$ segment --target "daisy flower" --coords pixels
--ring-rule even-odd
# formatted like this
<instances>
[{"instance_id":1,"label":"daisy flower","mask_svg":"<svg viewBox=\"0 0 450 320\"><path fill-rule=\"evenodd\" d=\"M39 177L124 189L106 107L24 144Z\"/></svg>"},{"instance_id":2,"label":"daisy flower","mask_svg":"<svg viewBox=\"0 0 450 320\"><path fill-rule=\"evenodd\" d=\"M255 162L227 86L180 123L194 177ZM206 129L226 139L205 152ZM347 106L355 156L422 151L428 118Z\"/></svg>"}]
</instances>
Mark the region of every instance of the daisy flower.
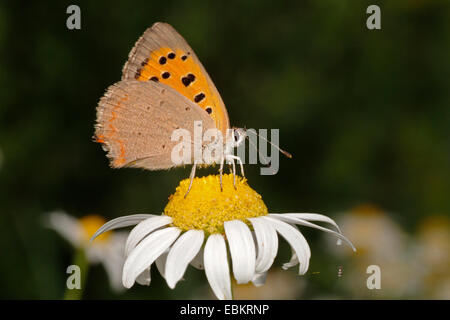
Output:
<instances>
[{"instance_id":1,"label":"daisy flower","mask_svg":"<svg viewBox=\"0 0 450 320\"><path fill-rule=\"evenodd\" d=\"M299 264L299 275L307 273L311 253L308 243L296 225L311 227L333 234L350 245L355 250L350 241L343 235L334 221L323 215L311 213L289 213L285 214L269 213L260 195L247 184L245 178L237 177L235 189L232 175L223 175L223 192L220 188L219 176L214 175L195 179L189 194L185 199L186 192L189 186L189 179L181 181L174 194L171 195L162 215L153 215L146 217L139 215L124 216L113 220L105 224L94 234L93 239L108 230L137 224L130 233L125 244L125 261L122 274L123 285L129 289L136 283L149 285L150 281L150 266L155 262L161 274L172 289L183 276L189 264L199 269L204 269L210 286L218 299L232 299L230 272L230 260L234 277L238 284L252 283L257 286L264 285L267 272L271 267L278 251L278 234L286 240L292 248L292 258L282 266L284 270ZM329 229L314 223L315 221L331 224L336 230Z\"/></svg>"},{"instance_id":2,"label":"daisy flower","mask_svg":"<svg viewBox=\"0 0 450 320\"><path fill-rule=\"evenodd\" d=\"M106 222L105 219L98 215L88 215L78 219L62 211L55 211L46 215L46 225L57 232L71 244L75 249L84 253L89 264L95 264L102 263L106 270L111 286L115 292L119 292L124 290L121 279L122 269L124 261L124 257L123 252L128 232L108 232L101 235L98 239L95 244L91 245L89 240L96 230Z\"/></svg>"}]
</instances>

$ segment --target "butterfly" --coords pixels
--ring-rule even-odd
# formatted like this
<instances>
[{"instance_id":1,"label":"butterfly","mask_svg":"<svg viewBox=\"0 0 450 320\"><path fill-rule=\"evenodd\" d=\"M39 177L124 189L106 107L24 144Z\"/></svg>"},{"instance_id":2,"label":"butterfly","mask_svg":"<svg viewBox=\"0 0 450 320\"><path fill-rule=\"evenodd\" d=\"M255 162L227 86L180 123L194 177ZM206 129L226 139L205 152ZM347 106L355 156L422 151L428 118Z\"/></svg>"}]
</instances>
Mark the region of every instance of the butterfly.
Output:
<instances>
[{"instance_id":1,"label":"butterfly","mask_svg":"<svg viewBox=\"0 0 450 320\"><path fill-rule=\"evenodd\" d=\"M191 189L197 166L211 165L219 161L220 185L222 189L222 178L224 162L232 163L234 180L236 175L235 160L239 163L243 177L244 173L242 160L233 154L233 148L238 146L246 139L246 130L241 128L230 128L228 113L223 101L213 82L192 49L180 34L170 24L158 22L144 32L130 52L128 60L123 68L121 81L110 86L98 104L94 140L102 144L113 168L136 167L151 170L168 169L177 166L171 158L172 151L178 142L170 138L174 130L183 129L194 132L194 125L201 121L203 133L210 129L215 129L223 135L223 152L219 155L219 159L210 157L200 161L192 159L193 164L190 176L190 183L187 193ZM212 148L218 140L211 142L202 142L201 148L205 151Z\"/></svg>"}]
</instances>

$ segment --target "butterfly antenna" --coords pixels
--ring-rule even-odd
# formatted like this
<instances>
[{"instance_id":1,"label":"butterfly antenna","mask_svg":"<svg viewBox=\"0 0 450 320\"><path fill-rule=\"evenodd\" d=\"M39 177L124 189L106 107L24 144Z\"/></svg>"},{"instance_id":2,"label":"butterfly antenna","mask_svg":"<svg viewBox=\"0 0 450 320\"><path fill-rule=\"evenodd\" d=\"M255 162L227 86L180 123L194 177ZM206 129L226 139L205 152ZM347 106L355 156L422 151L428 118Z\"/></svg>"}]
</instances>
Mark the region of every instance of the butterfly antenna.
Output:
<instances>
[{"instance_id":1,"label":"butterfly antenna","mask_svg":"<svg viewBox=\"0 0 450 320\"><path fill-rule=\"evenodd\" d=\"M282 149L278 146L273 143L264 137L255 132L257 136L261 138L273 146L277 149L284 155L288 158L292 158L292 154L291 154L288 152Z\"/></svg>"}]
</instances>

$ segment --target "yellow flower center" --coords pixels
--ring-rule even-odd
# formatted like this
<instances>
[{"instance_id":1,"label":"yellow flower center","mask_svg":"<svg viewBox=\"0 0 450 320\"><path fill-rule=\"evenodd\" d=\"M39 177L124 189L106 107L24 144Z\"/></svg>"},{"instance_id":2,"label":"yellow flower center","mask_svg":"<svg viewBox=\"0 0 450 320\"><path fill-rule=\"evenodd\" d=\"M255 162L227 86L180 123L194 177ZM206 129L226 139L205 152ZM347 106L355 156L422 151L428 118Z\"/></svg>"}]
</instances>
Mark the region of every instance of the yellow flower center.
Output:
<instances>
[{"instance_id":1,"label":"yellow flower center","mask_svg":"<svg viewBox=\"0 0 450 320\"><path fill-rule=\"evenodd\" d=\"M104 218L98 215L92 214L94 215L88 215L81 218L79 220L80 223L84 232L84 241L89 242L91 236L106 222ZM99 241L103 241L107 240L110 235L111 232L105 232L96 238L96 242Z\"/></svg>"},{"instance_id":2,"label":"yellow flower center","mask_svg":"<svg viewBox=\"0 0 450 320\"><path fill-rule=\"evenodd\" d=\"M247 184L246 179L236 176L236 190L233 184L233 175L223 175L223 191L220 190L219 175L212 175L194 179L192 187L186 198L185 195L189 186L190 180L186 179L181 181L174 194L169 197L169 201L164 210L165 215L172 217L174 225L182 230L201 229L211 234L224 232L223 226L224 222L232 220L241 220L248 224L247 218L262 216L268 214L268 210L263 201L261 196Z\"/></svg>"}]
</instances>

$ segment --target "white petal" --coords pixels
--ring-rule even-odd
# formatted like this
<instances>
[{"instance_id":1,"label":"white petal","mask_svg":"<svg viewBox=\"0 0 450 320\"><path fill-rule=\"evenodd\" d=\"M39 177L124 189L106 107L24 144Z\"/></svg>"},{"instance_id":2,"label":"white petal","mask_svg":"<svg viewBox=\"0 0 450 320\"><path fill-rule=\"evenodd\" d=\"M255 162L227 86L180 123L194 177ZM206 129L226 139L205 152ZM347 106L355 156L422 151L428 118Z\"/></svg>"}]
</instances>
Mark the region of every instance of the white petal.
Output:
<instances>
[{"instance_id":1,"label":"white petal","mask_svg":"<svg viewBox=\"0 0 450 320\"><path fill-rule=\"evenodd\" d=\"M335 231L318 225L299 218L297 218L290 216L286 216L283 214L269 214L271 217L285 221L289 223L297 224L310 227L321 230L322 231L334 234L336 236L340 239L345 241L354 250L352 251L356 251L356 249L353 245L350 240L340 233Z\"/></svg>"},{"instance_id":2,"label":"white petal","mask_svg":"<svg viewBox=\"0 0 450 320\"><path fill-rule=\"evenodd\" d=\"M97 264L105 260L105 253L104 246L96 245L98 246L89 246L84 249L85 251L87 261L91 264Z\"/></svg>"},{"instance_id":3,"label":"white petal","mask_svg":"<svg viewBox=\"0 0 450 320\"><path fill-rule=\"evenodd\" d=\"M263 219L257 218L249 218L254 228L257 242L257 253L256 266L255 268L257 273L261 273L267 271L272 265L277 253L278 249L278 239L276 231L271 224L267 222Z\"/></svg>"},{"instance_id":4,"label":"white petal","mask_svg":"<svg viewBox=\"0 0 450 320\"><path fill-rule=\"evenodd\" d=\"M125 289L123 285L121 280L122 276L123 265L125 260L124 251L125 242L128 234L128 232L117 231L112 234L108 240L108 242L104 244L100 242L98 246L94 244L86 251L89 252L91 248L100 247L100 243L102 245L100 249L103 253L101 260L107 272L111 286L115 292L120 292Z\"/></svg>"},{"instance_id":5,"label":"white petal","mask_svg":"<svg viewBox=\"0 0 450 320\"><path fill-rule=\"evenodd\" d=\"M255 246L251 232L247 225L243 222L239 220L232 220L224 223L225 234L226 234L230 250L232 260L233 272L235 278L238 284L245 284L252 280L255 272L256 255L255 250Z\"/></svg>"},{"instance_id":6,"label":"white petal","mask_svg":"<svg viewBox=\"0 0 450 320\"><path fill-rule=\"evenodd\" d=\"M285 213L287 214L282 214L284 215L291 216L295 218L297 218L308 221L316 221L328 223L332 225L336 228L338 232L342 234L341 230L340 229L336 222L332 219L326 216L321 214L311 213Z\"/></svg>"},{"instance_id":7,"label":"white petal","mask_svg":"<svg viewBox=\"0 0 450 320\"><path fill-rule=\"evenodd\" d=\"M155 263L159 272L163 278L165 278L165 274L166 262L169 251L169 247L165 252L161 254L161 256L157 258Z\"/></svg>"},{"instance_id":8,"label":"white petal","mask_svg":"<svg viewBox=\"0 0 450 320\"><path fill-rule=\"evenodd\" d=\"M325 222L333 225L337 230L340 234L343 234L336 222L332 219L324 215L313 213L286 213L285 215L291 216L297 218L308 221L316 221ZM336 244L339 246L342 244L342 241L339 237Z\"/></svg>"},{"instance_id":9,"label":"white petal","mask_svg":"<svg viewBox=\"0 0 450 320\"><path fill-rule=\"evenodd\" d=\"M203 260L204 254L204 250L202 249L200 249L196 256L193 259L190 263L193 267L199 270L204 270L204 258Z\"/></svg>"},{"instance_id":10,"label":"white petal","mask_svg":"<svg viewBox=\"0 0 450 320\"><path fill-rule=\"evenodd\" d=\"M132 287L137 277L146 269L174 242L181 232L181 230L174 227L166 228L156 231L148 236L137 245L130 253L125 262L123 270L122 281L125 287L128 288Z\"/></svg>"},{"instance_id":11,"label":"white petal","mask_svg":"<svg viewBox=\"0 0 450 320\"><path fill-rule=\"evenodd\" d=\"M257 287L264 285L266 281L267 276L267 272L262 272L264 273L256 273L252 281L253 285Z\"/></svg>"},{"instance_id":12,"label":"white petal","mask_svg":"<svg viewBox=\"0 0 450 320\"><path fill-rule=\"evenodd\" d=\"M290 225L275 218L266 216L262 218L270 222L280 235L284 237L291 246L297 255L300 263L299 272L301 275L305 274L308 269L310 256L311 254L309 246L306 240L303 236L295 227Z\"/></svg>"},{"instance_id":13,"label":"white petal","mask_svg":"<svg viewBox=\"0 0 450 320\"><path fill-rule=\"evenodd\" d=\"M294 250L293 251L291 247L291 252L292 252L290 261L286 263L283 264L282 267L285 271L286 270L290 268L299 264L299 260L297 255Z\"/></svg>"},{"instance_id":14,"label":"white petal","mask_svg":"<svg viewBox=\"0 0 450 320\"><path fill-rule=\"evenodd\" d=\"M136 227L132 229L129 235L125 245L125 255L128 256L133 248L144 238L149 234L155 230L164 226L172 222L172 218L168 216L154 216L145 220L140 222Z\"/></svg>"},{"instance_id":15,"label":"white petal","mask_svg":"<svg viewBox=\"0 0 450 320\"><path fill-rule=\"evenodd\" d=\"M231 289L231 285L228 261L227 258L227 251L225 241L222 235L218 234L214 234L209 236L204 249L204 262L205 272L209 283L216 297L221 300L228 299L226 300L232 299Z\"/></svg>"},{"instance_id":16,"label":"white petal","mask_svg":"<svg viewBox=\"0 0 450 320\"><path fill-rule=\"evenodd\" d=\"M124 260L123 257L116 257L108 256L103 260L103 264L107 273L111 287L116 292L120 292L124 290L125 289L122 283L121 278L123 267Z\"/></svg>"},{"instance_id":17,"label":"white petal","mask_svg":"<svg viewBox=\"0 0 450 320\"><path fill-rule=\"evenodd\" d=\"M45 222L46 226L54 230L60 234L64 238L74 247L82 247L84 240L84 232L79 220L73 217L62 211L54 211L45 216Z\"/></svg>"},{"instance_id":18,"label":"white petal","mask_svg":"<svg viewBox=\"0 0 450 320\"><path fill-rule=\"evenodd\" d=\"M168 286L173 289L178 281L181 279L185 272L188 265L198 253L202 246L204 238L204 232L200 230L189 230L179 237L170 250L167 259L165 273Z\"/></svg>"},{"instance_id":19,"label":"white petal","mask_svg":"<svg viewBox=\"0 0 450 320\"><path fill-rule=\"evenodd\" d=\"M148 267L137 277L135 281L139 284L149 286L151 281L151 267Z\"/></svg>"},{"instance_id":20,"label":"white petal","mask_svg":"<svg viewBox=\"0 0 450 320\"><path fill-rule=\"evenodd\" d=\"M131 215L119 217L109 221L97 230L95 234L91 237L90 241L92 241L101 234L110 230L126 227L133 225L135 225L142 221L151 217L155 215L147 214L133 214L135 215Z\"/></svg>"}]
</instances>

